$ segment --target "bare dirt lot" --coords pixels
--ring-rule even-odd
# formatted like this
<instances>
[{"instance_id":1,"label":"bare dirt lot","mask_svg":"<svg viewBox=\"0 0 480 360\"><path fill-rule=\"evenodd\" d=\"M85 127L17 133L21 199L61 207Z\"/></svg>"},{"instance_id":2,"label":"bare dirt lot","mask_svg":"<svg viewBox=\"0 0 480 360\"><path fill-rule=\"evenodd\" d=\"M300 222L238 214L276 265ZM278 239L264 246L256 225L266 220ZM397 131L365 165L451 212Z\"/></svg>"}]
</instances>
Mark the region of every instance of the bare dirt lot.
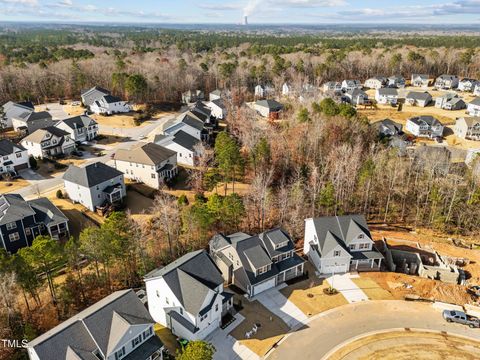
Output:
<instances>
[{"instance_id":1,"label":"bare dirt lot","mask_svg":"<svg viewBox=\"0 0 480 360\"><path fill-rule=\"evenodd\" d=\"M23 179L19 178L20 179L16 179L9 181L0 180L0 194L3 193L15 191L22 188L30 185L29 182Z\"/></svg>"},{"instance_id":2,"label":"bare dirt lot","mask_svg":"<svg viewBox=\"0 0 480 360\"><path fill-rule=\"evenodd\" d=\"M330 355L329 360L404 360L414 359L435 360L470 360L479 359L480 347L480 343L475 341L465 339L449 335L421 332L412 332L398 331L396 332L384 333L362 338L349 344L331 356Z\"/></svg>"}]
</instances>

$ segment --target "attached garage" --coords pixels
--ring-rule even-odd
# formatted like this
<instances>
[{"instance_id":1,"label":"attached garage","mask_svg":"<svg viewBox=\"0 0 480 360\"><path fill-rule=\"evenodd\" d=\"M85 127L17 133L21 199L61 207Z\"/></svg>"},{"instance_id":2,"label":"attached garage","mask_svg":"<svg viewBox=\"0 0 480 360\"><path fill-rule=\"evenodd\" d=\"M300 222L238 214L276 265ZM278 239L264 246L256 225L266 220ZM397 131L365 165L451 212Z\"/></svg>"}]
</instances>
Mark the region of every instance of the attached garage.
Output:
<instances>
[{"instance_id":1,"label":"attached garage","mask_svg":"<svg viewBox=\"0 0 480 360\"><path fill-rule=\"evenodd\" d=\"M273 287L275 287L276 283L276 281L275 277L258 284L254 285L252 291L252 296L258 295L260 293Z\"/></svg>"},{"instance_id":2,"label":"attached garage","mask_svg":"<svg viewBox=\"0 0 480 360\"><path fill-rule=\"evenodd\" d=\"M335 264L332 265L328 264L323 264L322 267L322 273L328 274L335 273L345 273L349 271L349 263L345 264L339 264L341 265Z\"/></svg>"}]
</instances>

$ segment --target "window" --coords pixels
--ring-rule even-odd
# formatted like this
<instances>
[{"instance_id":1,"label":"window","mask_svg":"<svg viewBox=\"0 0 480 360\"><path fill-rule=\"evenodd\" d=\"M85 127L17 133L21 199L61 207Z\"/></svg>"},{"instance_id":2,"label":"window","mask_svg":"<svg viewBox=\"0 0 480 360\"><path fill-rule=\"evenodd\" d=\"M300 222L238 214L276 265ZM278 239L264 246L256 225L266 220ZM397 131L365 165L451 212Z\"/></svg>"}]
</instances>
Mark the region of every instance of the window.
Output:
<instances>
[{"instance_id":1,"label":"window","mask_svg":"<svg viewBox=\"0 0 480 360\"><path fill-rule=\"evenodd\" d=\"M367 243L361 243L363 244L359 244L359 249L369 249L369 244Z\"/></svg>"},{"instance_id":2,"label":"window","mask_svg":"<svg viewBox=\"0 0 480 360\"><path fill-rule=\"evenodd\" d=\"M333 256L335 257L339 257L341 255L341 251L339 250L335 250Z\"/></svg>"},{"instance_id":3,"label":"window","mask_svg":"<svg viewBox=\"0 0 480 360\"><path fill-rule=\"evenodd\" d=\"M29 228L25 228L25 234L27 235L31 235L31 229Z\"/></svg>"},{"instance_id":4,"label":"window","mask_svg":"<svg viewBox=\"0 0 480 360\"><path fill-rule=\"evenodd\" d=\"M275 246L275 249L277 249L287 246L288 242L289 241L285 241L285 242L280 243Z\"/></svg>"},{"instance_id":5,"label":"window","mask_svg":"<svg viewBox=\"0 0 480 360\"><path fill-rule=\"evenodd\" d=\"M132 342L132 348L134 348L139 345L142 341L142 335L139 335L139 336L133 339Z\"/></svg>"},{"instance_id":6,"label":"window","mask_svg":"<svg viewBox=\"0 0 480 360\"><path fill-rule=\"evenodd\" d=\"M19 158L23 157L22 156L22 153L18 152L20 153L16 153L16 157Z\"/></svg>"},{"instance_id":7,"label":"window","mask_svg":"<svg viewBox=\"0 0 480 360\"><path fill-rule=\"evenodd\" d=\"M364 234L360 234L359 236L358 234L358 239L363 239L364 238Z\"/></svg>"},{"instance_id":8,"label":"window","mask_svg":"<svg viewBox=\"0 0 480 360\"><path fill-rule=\"evenodd\" d=\"M9 222L11 223L7 223L6 226L7 230L9 230L16 229L17 227L16 222Z\"/></svg>"},{"instance_id":9,"label":"window","mask_svg":"<svg viewBox=\"0 0 480 360\"><path fill-rule=\"evenodd\" d=\"M115 360L118 360L124 357L125 355L125 347L123 346L122 348L115 353Z\"/></svg>"},{"instance_id":10,"label":"window","mask_svg":"<svg viewBox=\"0 0 480 360\"><path fill-rule=\"evenodd\" d=\"M156 295L159 299L160 297L160 295L159 290L156 290Z\"/></svg>"},{"instance_id":11,"label":"window","mask_svg":"<svg viewBox=\"0 0 480 360\"><path fill-rule=\"evenodd\" d=\"M215 307L215 312L218 312L219 306L218 308L218 304L216 304Z\"/></svg>"},{"instance_id":12,"label":"window","mask_svg":"<svg viewBox=\"0 0 480 360\"><path fill-rule=\"evenodd\" d=\"M258 275L264 274L264 273L268 271L268 266L266 266L259 268L257 271Z\"/></svg>"},{"instance_id":13,"label":"window","mask_svg":"<svg viewBox=\"0 0 480 360\"><path fill-rule=\"evenodd\" d=\"M151 176L152 179L155 179L156 178L156 174L152 173Z\"/></svg>"},{"instance_id":14,"label":"window","mask_svg":"<svg viewBox=\"0 0 480 360\"><path fill-rule=\"evenodd\" d=\"M21 238L20 237L18 232L16 232L9 235L9 240L12 241L17 241Z\"/></svg>"},{"instance_id":15,"label":"window","mask_svg":"<svg viewBox=\"0 0 480 360\"><path fill-rule=\"evenodd\" d=\"M183 308L180 308L180 314L183 315Z\"/></svg>"},{"instance_id":16,"label":"window","mask_svg":"<svg viewBox=\"0 0 480 360\"><path fill-rule=\"evenodd\" d=\"M285 253L284 252L281 256L282 261L283 260L287 259L291 257L291 253L289 252Z\"/></svg>"},{"instance_id":17,"label":"window","mask_svg":"<svg viewBox=\"0 0 480 360\"><path fill-rule=\"evenodd\" d=\"M200 321L202 321L206 319L207 318L207 314L205 314L200 317Z\"/></svg>"},{"instance_id":18,"label":"window","mask_svg":"<svg viewBox=\"0 0 480 360\"><path fill-rule=\"evenodd\" d=\"M3 156L3 160L8 160L8 156Z\"/></svg>"},{"instance_id":19,"label":"window","mask_svg":"<svg viewBox=\"0 0 480 360\"><path fill-rule=\"evenodd\" d=\"M165 299L166 304L169 304L169 300L167 296Z\"/></svg>"},{"instance_id":20,"label":"window","mask_svg":"<svg viewBox=\"0 0 480 360\"><path fill-rule=\"evenodd\" d=\"M354 244L352 244L349 246L350 250L355 250L356 249L356 245Z\"/></svg>"}]
</instances>

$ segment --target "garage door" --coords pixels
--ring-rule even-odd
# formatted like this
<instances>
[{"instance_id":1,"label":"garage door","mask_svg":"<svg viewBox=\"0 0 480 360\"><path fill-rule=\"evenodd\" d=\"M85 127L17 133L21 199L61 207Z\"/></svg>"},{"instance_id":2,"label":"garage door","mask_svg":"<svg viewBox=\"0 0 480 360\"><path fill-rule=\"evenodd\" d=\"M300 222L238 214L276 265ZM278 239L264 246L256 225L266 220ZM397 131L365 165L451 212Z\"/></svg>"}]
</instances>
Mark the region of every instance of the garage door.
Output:
<instances>
[{"instance_id":1,"label":"garage door","mask_svg":"<svg viewBox=\"0 0 480 360\"><path fill-rule=\"evenodd\" d=\"M262 292L275 286L276 282L275 278L273 278L271 279L261 283L254 286L253 291L253 296L254 296Z\"/></svg>"},{"instance_id":2,"label":"garage door","mask_svg":"<svg viewBox=\"0 0 480 360\"><path fill-rule=\"evenodd\" d=\"M327 274L336 273L344 273L348 272L349 268L348 270L349 265L348 264L336 265L328 265L324 264L322 268L322 272Z\"/></svg>"}]
</instances>

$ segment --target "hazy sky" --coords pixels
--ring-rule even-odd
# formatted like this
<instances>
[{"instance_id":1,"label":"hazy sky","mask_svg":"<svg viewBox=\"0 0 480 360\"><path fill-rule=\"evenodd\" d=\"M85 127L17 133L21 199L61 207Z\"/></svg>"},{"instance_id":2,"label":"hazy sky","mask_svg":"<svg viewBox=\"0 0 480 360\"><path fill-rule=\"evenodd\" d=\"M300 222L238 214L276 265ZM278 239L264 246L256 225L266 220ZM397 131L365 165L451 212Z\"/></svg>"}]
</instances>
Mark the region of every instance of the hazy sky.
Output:
<instances>
[{"instance_id":1,"label":"hazy sky","mask_svg":"<svg viewBox=\"0 0 480 360\"><path fill-rule=\"evenodd\" d=\"M0 0L0 20L51 21L79 22L83 21L155 23L236 23L240 22L244 14L249 14L249 23L354 23L358 22L397 23L447 23L480 24L480 0L344 0L177 0L112 0Z\"/></svg>"}]
</instances>

